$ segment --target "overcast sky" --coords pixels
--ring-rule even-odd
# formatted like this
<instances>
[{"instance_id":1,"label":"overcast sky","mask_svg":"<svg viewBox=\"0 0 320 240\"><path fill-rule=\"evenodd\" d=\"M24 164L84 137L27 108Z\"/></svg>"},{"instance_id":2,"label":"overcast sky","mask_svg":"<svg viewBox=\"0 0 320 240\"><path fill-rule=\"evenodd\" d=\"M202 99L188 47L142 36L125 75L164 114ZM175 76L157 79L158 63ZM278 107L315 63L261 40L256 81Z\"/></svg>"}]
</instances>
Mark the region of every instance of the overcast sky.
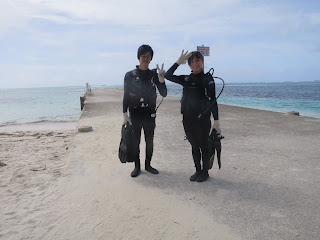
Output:
<instances>
[{"instance_id":1,"label":"overcast sky","mask_svg":"<svg viewBox=\"0 0 320 240\"><path fill-rule=\"evenodd\" d=\"M0 0L0 88L38 87L53 86L85 86L86 81L92 85L122 85L124 76L127 71L134 69L138 62L136 55L138 47L142 44L149 44L154 50L155 54L150 67L155 68L156 64L164 63L167 70L176 60L183 49L191 51L200 45L210 46L210 56L205 58L205 71L214 66L216 76L222 77L227 83L246 82L314 81L320 79L320 1L276 0L262 1L240 0L160 0L156 1L150 0L39 0ZM191 69L185 64L177 70L176 74L189 74Z\"/></svg>"}]
</instances>

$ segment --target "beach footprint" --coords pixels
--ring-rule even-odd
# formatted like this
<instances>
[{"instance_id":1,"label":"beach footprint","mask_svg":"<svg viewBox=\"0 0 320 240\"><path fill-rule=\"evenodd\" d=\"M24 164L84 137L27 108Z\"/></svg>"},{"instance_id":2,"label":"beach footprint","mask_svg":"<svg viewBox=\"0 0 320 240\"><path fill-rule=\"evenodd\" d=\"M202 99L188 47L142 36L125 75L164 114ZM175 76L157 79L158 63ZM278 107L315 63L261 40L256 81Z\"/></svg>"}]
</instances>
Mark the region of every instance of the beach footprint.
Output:
<instances>
[{"instance_id":1,"label":"beach footprint","mask_svg":"<svg viewBox=\"0 0 320 240\"><path fill-rule=\"evenodd\" d=\"M7 165L8 164L3 163L5 162L0 161L0 167L3 167Z\"/></svg>"}]
</instances>

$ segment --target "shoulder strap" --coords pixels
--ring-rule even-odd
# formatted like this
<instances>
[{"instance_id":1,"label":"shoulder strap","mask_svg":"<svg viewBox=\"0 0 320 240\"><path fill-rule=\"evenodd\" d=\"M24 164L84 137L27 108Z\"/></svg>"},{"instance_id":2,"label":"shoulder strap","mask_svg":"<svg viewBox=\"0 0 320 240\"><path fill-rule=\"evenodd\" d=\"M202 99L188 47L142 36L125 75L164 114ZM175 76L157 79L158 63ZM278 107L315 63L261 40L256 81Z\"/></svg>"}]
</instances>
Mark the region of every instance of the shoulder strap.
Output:
<instances>
[{"instance_id":1,"label":"shoulder strap","mask_svg":"<svg viewBox=\"0 0 320 240\"><path fill-rule=\"evenodd\" d=\"M153 84L154 83L153 78L154 71L153 70L155 69L153 69L149 71L147 79ZM137 69L135 69L131 71L133 77L140 79L139 74Z\"/></svg>"},{"instance_id":2,"label":"shoulder strap","mask_svg":"<svg viewBox=\"0 0 320 240\"><path fill-rule=\"evenodd\" d=\"M151 69L148 75L148 81L149 79L151 83L154 84L154 80L153 75L155 72L154 70L156 69L152 69L152 71Z\"/></svg>"},{"instance_id":3,"label":"shoulder strap","mask_svg":"<svg viewBox=\"0 0 320 240\"><path fill-rule=\"evenodd\" d=\"M134 69L130 72L134 75L137 75L137 69Z\"/></svg>"},{"instance_id":4,"label":"shoulder strap","mask_svg":"<svg viewBox=\"0 0 320 240\"><path fill-rule=\"evenodd\" d=\"M138 73L137 69L133 69L130 73L131 73L131 76L132 80L138 78Z\"/></svg>"}]
</instances>

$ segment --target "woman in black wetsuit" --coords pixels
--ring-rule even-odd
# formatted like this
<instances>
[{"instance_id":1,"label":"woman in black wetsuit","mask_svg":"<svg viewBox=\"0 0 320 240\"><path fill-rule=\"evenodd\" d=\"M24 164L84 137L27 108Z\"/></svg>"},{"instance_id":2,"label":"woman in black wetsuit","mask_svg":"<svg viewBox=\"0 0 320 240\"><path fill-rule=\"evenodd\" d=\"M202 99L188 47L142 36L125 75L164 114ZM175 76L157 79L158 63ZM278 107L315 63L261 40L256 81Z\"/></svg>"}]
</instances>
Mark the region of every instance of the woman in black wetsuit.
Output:
<instances>
[{"instance_id":1,"label":"woman in black wetsuit","mask_svg":"<svg viewBox=\"0 0 320 240\"><path fill-rule=\"evenodd\" d=\"M195 181L202 182L207 180L209 176L208 172L209 168L209 158L208 139L211 127L211 122L210 117L212 112L214 119L214 123L213 128L217 130L218 133L221 133L219 122L218 109L216 98L214 81L211 75L203 73L203 57L201 53L197 51L189 53L182 51L181 55L178 59L166 73L165 78L171 81L179 84L183 86L183 96L181 100L181 112L183 115L183 124L186 136L192 147L192 153L196 170L196 172L190 177L190 181ZM173 75L174 71L182 64L186 64L187 60L192 72L190 75ZM208 110L208 105L210 108L207 114L201 114L206 110ZM201 165L201 158L202 160L202 168Z\"/></svg>"}]
</instances>

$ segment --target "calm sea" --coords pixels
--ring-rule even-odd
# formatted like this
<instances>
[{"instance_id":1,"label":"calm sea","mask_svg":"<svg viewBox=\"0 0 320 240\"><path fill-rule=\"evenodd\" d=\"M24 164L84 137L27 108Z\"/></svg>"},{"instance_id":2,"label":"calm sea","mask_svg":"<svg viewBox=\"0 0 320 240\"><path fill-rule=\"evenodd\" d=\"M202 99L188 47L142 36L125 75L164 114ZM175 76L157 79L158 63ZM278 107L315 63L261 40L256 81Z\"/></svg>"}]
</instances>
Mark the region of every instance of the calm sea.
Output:
<instances>
[{"instance_id":1,"label":"calm sea","mask_svg":"<svg viewBox=\"0 0 320 240\"><path fill-rule=\"evenodd\" d=\"M39 122L69 122L78 121L81 113L80 106L80 97L85 91L85 87L56 87L54 88L36 88L14 89L0 89L0 126Z\"/></svg>"},{"instance_id":2,"label":"calm sea","mask_svg":"<svg viewBox=\"0 0 320 240\"><path fill-rule=\"evenodd\" d=\"M37 88L15 89L0 89L0 126L14 125L26 123L43 122L71 122L78 121L81 114L80 105L80 97L85 91L85 87L56 87L54 88ZM223 92L218 100L218 104L225 104L279 112L298 111L300 115L320 118L320 82L297 82L295 83L267 83L245 84L226 84ZM168 95L172 96L181 97L182 93L182 87L176 84L168 84ZM217 95L220 91L222 86L217 80ZM104 86L94 86L93 89L98 88L113 88Z\"/></svg>"},{"instance_id":3,"label":"calm sea","mask_svg":"<svg viewBox=\"0 0 320 240\"><path fill-rule=\"evenodd\" d=\"M218 104L222 104L245 107L263 110L268 110L278 112L298 111L300 115L318 118L320 118L320 82L288 82L284 83L256 83L226 84L222 93L218 100ZM169 95L182 97L182 87L176 84L174 85L170 85L169 91ZM220 80L216 80L216 93L218 95L222 88L222 84L220 84Z\"/></svg>"}]
</instances>

